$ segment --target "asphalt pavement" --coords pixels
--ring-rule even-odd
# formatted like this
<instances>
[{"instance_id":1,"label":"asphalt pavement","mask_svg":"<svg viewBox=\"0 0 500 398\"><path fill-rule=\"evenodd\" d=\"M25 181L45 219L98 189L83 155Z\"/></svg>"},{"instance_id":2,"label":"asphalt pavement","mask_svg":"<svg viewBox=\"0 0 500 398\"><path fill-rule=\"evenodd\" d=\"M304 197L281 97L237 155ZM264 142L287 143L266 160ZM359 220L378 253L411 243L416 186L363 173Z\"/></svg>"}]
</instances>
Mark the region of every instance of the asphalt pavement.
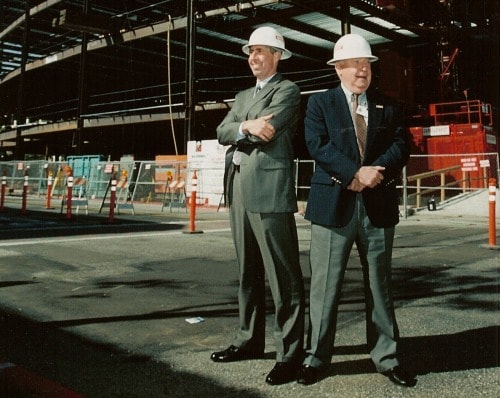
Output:
<instances>
[{"instance_id":1,"label":"asphalt pavement","mask_svg":"<svg viewBox=\"0 0 500 398\"><path fill-rule=\"evenodd\" d=\"M198 208L193 228L188 209L162 209L158 204L136 204L134 213L125 209L111 219L106 212L98 213L99 203L91 203L88 216L80 209L69 217L58 209L45 209L42 200L30 199L26 213L22 212L19 198L7 198L0 218L0 397L149 397L241 397L245 398L290 397L500 397L499 316L499 276L500 254L498 247L489 245L489 209L487 192L483 191L440 204L435 211L423 209L403 217L397 227L393 258L393 278L396 313L401 334L401 355L404 364L419 380L414 388L397 387L376 372L366 352L364 302L361 272L356 250L352 252L343 288L334 358L330 368L317 384L308 387L294 383L271 387L263 381L274 364L273 319L272 301L268 291L266 358L226 364L213 363L209 358L212 351L223 349L232 342L237 324L237 274L227 212L223 209ZM301 260L307 291L310 278L308 259L310 239L310 224L297 213Z\"/></svg>"}]
</instances>

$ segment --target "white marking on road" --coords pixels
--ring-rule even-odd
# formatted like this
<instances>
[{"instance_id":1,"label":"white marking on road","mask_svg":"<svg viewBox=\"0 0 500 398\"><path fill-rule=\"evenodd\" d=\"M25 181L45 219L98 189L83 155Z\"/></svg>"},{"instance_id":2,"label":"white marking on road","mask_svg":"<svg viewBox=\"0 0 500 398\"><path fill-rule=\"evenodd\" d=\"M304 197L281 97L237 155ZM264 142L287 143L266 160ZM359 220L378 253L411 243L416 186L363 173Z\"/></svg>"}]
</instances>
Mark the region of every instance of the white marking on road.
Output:
<instances>
[{"instance_id":1,"label":"white marking on road","mask_svg":"<svg viewBox=\"0 0 500 398\"><path fill-rule=\"evenodd\" d=\"M52 237L32 239L9 240L0 242L0 247L7 247L22 246L44 244L71 242L82 241L94 241L114 239L124 238L128 239L136 237L157 237L171 235L190 235L187 231L177 231L146 232L124 233L118 233L98 235L83 235L67 237ZM208 229L202 231L205 233L210 233L227 232L231 229L226 227L227 228L213 229Z\"/></svg>"}]
</instances>

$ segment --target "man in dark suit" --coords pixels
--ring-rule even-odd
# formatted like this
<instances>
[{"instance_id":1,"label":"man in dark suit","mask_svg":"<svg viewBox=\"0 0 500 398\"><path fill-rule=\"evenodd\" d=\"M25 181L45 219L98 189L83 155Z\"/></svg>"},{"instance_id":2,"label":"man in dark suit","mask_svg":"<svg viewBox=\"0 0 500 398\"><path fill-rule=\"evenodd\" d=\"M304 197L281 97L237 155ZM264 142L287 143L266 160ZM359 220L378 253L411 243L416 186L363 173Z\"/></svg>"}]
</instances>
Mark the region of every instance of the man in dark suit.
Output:
<instances>
[{"instance_id":1,"label":"man in dark suit","mask_svg":"<svg viewBox=\"0 0 500 398\"><path fill-rule=\"evenodd\" d=\"M398 385L411 386L416 383L400 365L397 348L399 336L393 305L391 289L391 259L395 225L399 222L398 198L396 181L409 156L409 146L398 108L388 99L368 90L372 78L371 63L376 60L367 41L359 35L349 34L340 38L334 48L333 59L327 63L334 66L341 83L337 88L311 96L308 102L305 121L305 139L309 151L316 164L305 216L311 223L311 245L310 256L311 276L310 299L310 321L306 356L298 376L298 382L306 385L316 383L321 372L330 365L333 351L341 287L351 249L355 242L360 258L364 275L368 350L377 370Z\"/></svg>"},{"instance_id":2,"label":"man in dark suit","mask_svg":"<svg viewBox=\"0 0 500 398\"><path fill-rule=\"evenodd\" d=\"M283 37L273 28L263 27L255 30L243 50L248 56L248 62L258 85L237 94L233 106L217 129L218 142L224 145L231 145L226 156L227 168L226 189L230 211L230 221L239 269L239 328L234 342L226 350L212 353L211 358L216 363L263 357L265 345L265 276L267 276L275 307L274 335L276 344L276 364L266 378L267 384L276 385L294 381L303 358L304 326L304 289L299 257L297 233L294 214L298 210L293 175L293 140L300 115L300 90L294 83L283 78L277 71L278 61L292 56L285 48Z\"/></svg>"}]
</instances>

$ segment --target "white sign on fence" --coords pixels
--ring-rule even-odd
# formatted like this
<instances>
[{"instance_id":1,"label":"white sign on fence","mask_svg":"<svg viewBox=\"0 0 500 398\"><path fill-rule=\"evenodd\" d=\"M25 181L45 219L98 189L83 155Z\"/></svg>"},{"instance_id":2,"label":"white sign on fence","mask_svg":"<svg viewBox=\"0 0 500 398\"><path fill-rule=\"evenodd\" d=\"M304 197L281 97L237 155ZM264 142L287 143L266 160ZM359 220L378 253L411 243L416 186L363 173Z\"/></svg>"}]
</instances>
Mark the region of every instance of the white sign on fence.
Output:
<instances>
[{"instance_id":1,"label":"white sign on fence","mask_svg":"<svg viewBox=\"0 0 500 398\"><path fill-rule=\"evenodd\" d=\"M480 163L480 167L484 168L488 168L490 167L490 163L489 159L483 159L478 163Z\"/></svg>"},{"instance_id":2,"label":"white sign on fence","mask_svg":"<svg viewBox=\"0 0 500 398\"><path fill-rule=\"evenodd\" d=\"M461 158L461 163L462 165L461 170L464 172L473 171L477 171L478 169L477 158L475 157L471 157L469 158Z\"/></svg>"},{"instance_id":3,"label":"white sign on fence","mask_svg":"<svg viewBox=\"0 0 500 398\"><path fill-rule=\"evenodd\" d=\"M196 169L197 177L197 202L206 205L218 206L221 200L223 193L223 179L225 164L225 156L228 146L223 146L219 144L217 140L205 140L201 141L189 141L187 144L187 160L189 173L193 173ZM192 186L188 185L187 191L190 192ZM192 179L192 175L188 175L188 181Z\"/></svg>"}]
</instances>

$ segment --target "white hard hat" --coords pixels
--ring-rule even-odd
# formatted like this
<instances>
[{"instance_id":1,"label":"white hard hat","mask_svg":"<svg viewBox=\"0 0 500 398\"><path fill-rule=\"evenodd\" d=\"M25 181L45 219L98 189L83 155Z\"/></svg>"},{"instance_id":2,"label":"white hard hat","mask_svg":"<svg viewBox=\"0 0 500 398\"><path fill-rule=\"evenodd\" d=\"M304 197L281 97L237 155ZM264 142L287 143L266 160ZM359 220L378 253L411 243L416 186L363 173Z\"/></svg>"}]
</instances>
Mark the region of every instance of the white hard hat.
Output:
<instances>
[{"instance_id":1,"label":"white hard hat","mask_svg":"<svg viewBox=\"0 0 500 398\"><path fill-rule=\"evenodd\" d=\"M339 39L336 43L333 50L333 58L327 62L328 65L332 65L339 61L355 58L368 58L370 62L378 61L378 57L372 55L370 44L361 36L357 34L346 34Z\"/></svg>"},{"instance_id":2,"label":"white hard hat","mask_svg":"<svg viewBox=\"0 0 500 398\"><path fill-rule=\"evenodd\" d=\"M242 47L243 52L247 55L249 55L249 47L256 45L263 45L272 47L282 52L281 59L287 59L291 57L292 53L285 48L285 44L283 36L275 29L271 27L260 27L255 30L251 35L247 44Z\"/></svg>"}]
</instances>

